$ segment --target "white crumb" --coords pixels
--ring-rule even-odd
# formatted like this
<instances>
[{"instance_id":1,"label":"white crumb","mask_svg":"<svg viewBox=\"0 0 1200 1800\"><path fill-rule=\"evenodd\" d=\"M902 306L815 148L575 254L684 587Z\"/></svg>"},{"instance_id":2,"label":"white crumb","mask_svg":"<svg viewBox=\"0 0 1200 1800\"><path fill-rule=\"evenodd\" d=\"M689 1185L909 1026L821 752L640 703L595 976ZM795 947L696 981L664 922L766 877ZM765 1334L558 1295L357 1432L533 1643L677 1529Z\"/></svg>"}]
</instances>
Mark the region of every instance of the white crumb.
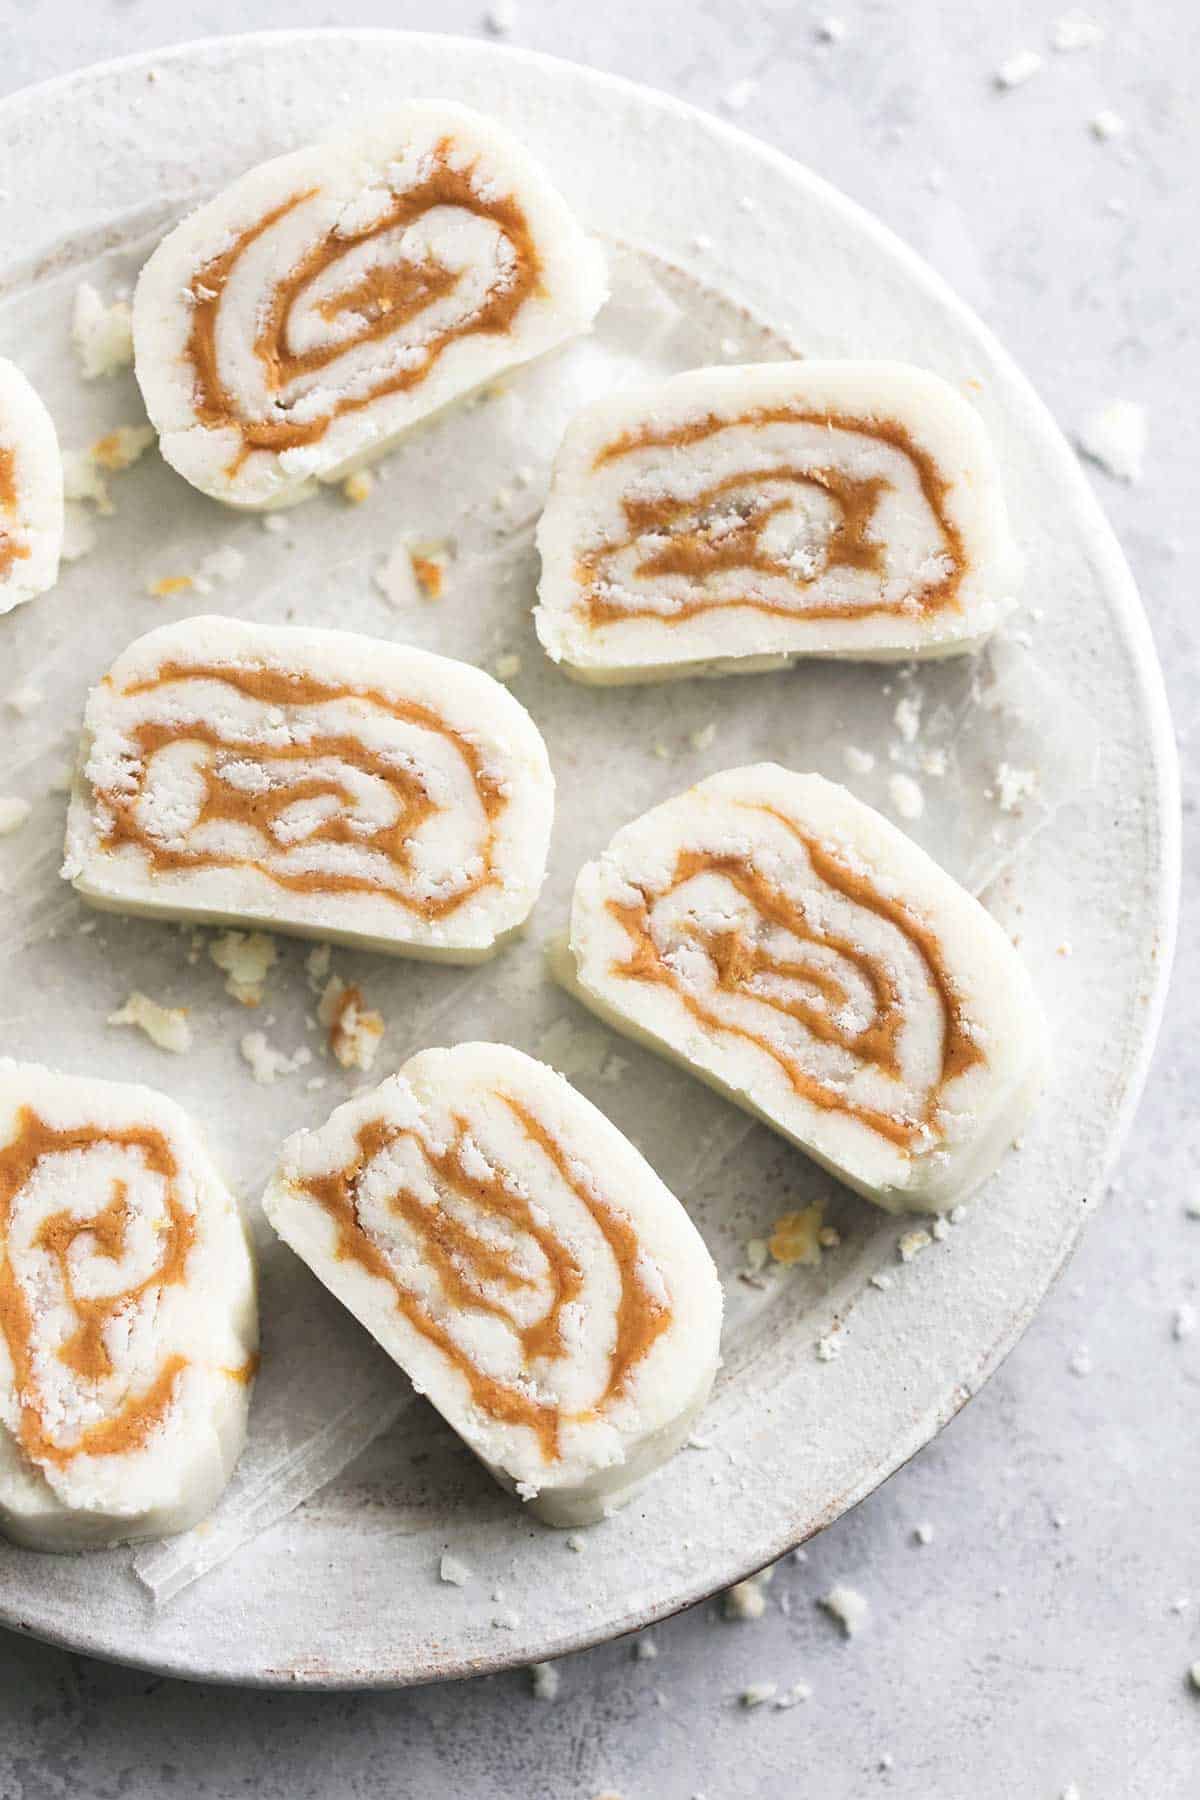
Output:
<instances>
[{"instance_id":1,"label":"white crumb","mask_svg":"<svg viewBox=\"0 0 1200 1800\"><path fill-rule=\"evenodd\" d=\"M1085 1346L1081 1346L1072 1354L1068 1365L1070 1372L1081 1378L1085 1378L1091 1374L1093 1366L1090 1350Z\"/></svg>"},{"instance_id":2,"label":"white crumb","mask_svg":"<svg viewBox=\"0 0 1200 1800\"><path fill-rule=\"evenodd\" d=\"M1018 810L1022 802L1034 795L1038 786L1038 773L1036 769L1018 767L1002 760L996 770L994 780L994 794L1000 810L1006 813L1012 813Z\"/></svg>"},{"instance_id":3,"label":"white crumb","mask_svg":"<svg viewBox=\"0 0 1200 1800\"><path fill-rule=\"evenodd\" d=\"M934 1527L928 1523L920 1523L914 1528L913 1535L914 1541L921 1546L927 1546L934 1540Z\"/></svg>"},{"instance_id":4,"label":"white crumb","mask_svg":"<svg viewBox=\"0 0 1200 1800\"><path fill-rule=\"evenodd\" d=\"M63 561L69 563L77 561L94 549L97 539L96 529L92 518L80 504L68 500L64 509L64 535L61 553Z\"/></svg>"},{"instance_id":5,"label":"white crumb","mask_svg":"<svg viewBox=\"0 0 1200 1800\"><path fill-rule=\"evenodd\" d=\"M340 486L343 496L350 505L360 505L368 499L375 485L375 478L368 470L361 470L346 477Z\"/></svg>"},{"instance_id":6,"label":"white crumb","mask_svg":"<svg viewBox=\"0 0 1200 1800\"><path fill-rule=\"evenodd\" d=\"M875 766L875 757L873 753L852 745L847 745L844 750L844 759L847 766L852 773L861 774L869 773Z\"/></svg>"},{"instance_id":7,"label":"white crumb","mask_svg":"<svg viewBox=\"0 0 1200 1800\"><path fill-rule=\"evenodd\" d=\"M921 720L922 698L920 694L910 692L901 697L895 708L893 717L895 725L905 743L912 743L919 733Z\"/></svg>"},{"instance_id":8,"label":"white crumb","mask_svg":"<svg viewBox=\"0 0 1200 1800\"><path fill-rule=\"evenodd\" d=\"M842 1348L840 1339L832 1336L825 1336L818 1340L816 1346L816 1357L823 1362L831 1362L839 1356Z\"/></svg>"},{"instance_id":9,"label":"white crumb","mask_svg":"<svg viewBox=\"0 0 1200 1800\"><path fill-rule=\"evenodd\" d=\"M334 974L325 985L318 1007L318 1020L327 1028L330 1048L341 1067L368 1071L372 1066L385 1030L385 1022L380 1014L365 1007L361 990L345 983Z\"/></svg>"},{"instance_id":10,"label":"white crumb","mask_svg":"<svg viewBox=\"0 0 1200 1800\"><path fill-rule=\"evenodd\" d=\"M76 290L72 320L72 337L84 379L90 381L111 375L133 363L133 348L131 310L128 302L119 299L107 306L95 288L85 280Z\"/></svg>"},{"instance_id":11,"label":"white crumb","mask_svg":"<svg viewBox=\"0 0 1200 1800\"><path fill-rule=\"evenodd\" d=\"M809 1683L803 1680L799 1680L774 1698L773 1704L776 1709L789 1709L794 1706L809 1701L812 1697L812 1689Z\"/></svg>"},{"instance_id":12,"label":"white crumb","mask_svg":"<svg viewBox=\"0 0 1200 1800\"><path fill-rule=\"evenodd\" d=\"M1101 142L1107 142L1123 136L1127 130L1126 120L1112 109L1106 108L1097 112L1089 121L1091 133Z\"/></svg>"},{"instance_id":13,"label":"white crumb","mask_svg":"<svg viewBox=\"0 0 1200 1800\"><path fill-rule=\"evenodd\" d=\"M217 549L202 559L194 584L199 593L209 593L214 582L225 582L237 580L244 572L246 563L245 555L230 544Z\"/></svg>"},{"instance_id":14,"label":"white crumb","mask_svg":"<svg viewBox=\"0 0 1200 1800\"><path fill-rule=\"evenodd\" d=\"M885 1271L877 1271L870 1276L871 1285L882 1291L886 1291L893 1286L893 1277Z\"/></svg>"},{"instance_id":15,"label":"white crumb","mask_svg":"<svg viewBox=\"0 0 1200 1800\"><path fill-rule=\"evenodd\" d=\"M739 1695L739 1703L743 1708L752 1709L762 1705L776 1697L778 1690L777 1683L768 1681L748 1685Z\"/></svg>"},{"instance_id":16,"label":"white crumb","mask_svg":"<svg viewBox=\"0 0 1200 1800\"><path fill-rule=\"evenodd\" d=\"M734 1585L725 1592L721 1611L726 1620L744 1622L756 1621L762 1618L766 1609L766 1599L762 1590L770 1578L770 1570Z\"/></svg>"},{"instance_id":17,"label":"white crumb","mask_svg":"<svg viewBox=\"0 0 1200 1800\"><path fill-rule=\"evenodd\" d=\"M0 796L0 836L6 836L21 828L30 817L32 810L31 803L22 798L14 796Z\"/></svg>"},{"instance_id":18,"label":"white crumb","mask_svg":"<svg viewBox=\"0 0 1200 1800\"><path fill-rule=\"evenodd\" d=\"M1043 59L1036 51L1023 50L1006 59L995 72L994 81L996 88L1005 91L1012 90L1026 83L1042 69Z\"/></svg>"},{"instance_id":19,"label":"white crumb","mask_svg":"<svg viewBox=\"0 0 1200 1800\"><path fill-rule=\"evenodd\" d=\"M486 28L492 35L500 37L508 36L515 30L517 22L517 10L514 0L493 0L493 4L485 11L484 20Z\"/></svg>"},{"instance_id":20,"label":"white crumb","mask_svg":"<svg viewBox=\"0 0 1200 1800\"><path fill-rule=\"evenodd\" d=\"M1140 483L1148 440L1148 417L1144 405L1117 398L1097 409L1084 422L1076 438L1078 449L1089 459L1099 465L1115 478L1131 484Z\"/></svg>"},{"instance_id":21,"label":"white crumb","mask_svg":"<svg viewBox=\"0 0 1200 1800\"><path fill-rule=\"evenodd\" d=\"M561 1672L555 1664L546 1662L531 1665L530 1671L533 1696L538 1700L553 1701L558 1697L561 1684Z\"/></svg>"},{"instance_id":22,"label":"white crumb","mask_svg":"<svg viewBox=\"0 0 1200 1800\"><path fill-rule=\"evenodd\" d=\"M717 725L713 720L689 735L689 742L693 750L700 751L705 751L710 748L716 740L717 732Z\"/></svg>"},{"instance_id":23,"label":"white crumb","mask_svg":"<svg viewBox=\"0 0 1200 1800\"><path fill-rule=\"evenodd\" d=\"M449 1553L441 1555L439 1566L439 1577L442 1582L457 1586L464 1586L471 1577L471 1571L466 1564Z\"/></svg>"},{"instance_id":24,"label":"white crumb","mask_svg":"<svg viewBox=\"0 0 1200 1800\"><path fill-rule=\"evenodd\" d=\"M585 1548L585 1541L582 1535L578 1533L572 1533L567 1537L566 1542L567 1547L573 1552L578 1553L582 1553Z\"/></svg>"},{"instance_id":25,"label":"white crumb","mask_svg":"<svg viewBox=\"0 0 1200 1800\"><path fill-rule=\"evenodd\" d=\"M122 1007L107 1017L109 1026L132 1027L140 1030L160 1049L176 1054L186 1053L191 1048L192 1036L184 1009L164 1007L140 992L131 993Z\"/></svg>"},{"instance_id":26,"label":"white crumb","mask_svg":"<svg viewBox=\"0 0 1200 1800\"><path fill-rule=\"evenodd\" d=\"M1172 1336L1177 1341L1182 1341L1194 1335L1200 1322L1196 1308L1191 1302L1182 1302L1175 1308L1172 1318Z\"/></svg>"},{"instance_id":27,"label":"white crumb","mask_svg":"<svg viewBox=\"0 0 1200 1800\"><path fill-rule=\"evenodd\" d=\"M816 23L815 34L818 40L824 43L832 45L842 42L845 38L847 29L844 21L837 16L827 15Z\"/></svg>"},{"instance_id":28,"label":"white crumb","mask_svg":"<svg viewBox=\"0 0 1200 1800\"><path fill-rule=\"evenodd\" d=\"M819 1605L831 1615L841 1627L846 1637L854 1637L868 1622L870 1611L869 1601L859 1591L845 1584L838 1584L819 1600Z\"/></svg>"},{"instance_id":29,"label":"white crumb","mask_svg":"<svg viewBox=\"0 0 1200 1800\"><path fill-rule=\"evenodd\" d=\"M27 684L10 692L6 697L6 706L23 717L29 717L40 707L44 698L43 693L31 684Z\"/></svg>"},{"instance_id":30,"label":"white crumb","mask_svg":"<svg viewBox=\"0 0 1200 1800\"><path fill-rule=\"evenodd\" d=\"M503 682L507 682L519 674L522 666L522 658L518 654L508 653L499 657L494 666L493 672L496 678Z\"/></svg>"},{"instance_id":31,"label":"white crumb","mask_svg":"<svg viewBox=\"0 0 1200 1800\"><path fill-rule=\"evenodd\" d=\"M267 513L260 516L260 524L263 531L273 535L283 535L288 529L288 520L279 513Z\"/></svg>"},{"instance_id":32,"label":"white crumb","mask_svg":"<svg viewBox=\"0 0 1200 1800\"><path fill-rule=\"evenodd\" d=\"M644 1634L635 1641L633 1649L634 1660L641 1661L657 1659L659 1653L656 1642L648 1634Z\"/></svg>"},{"instance_id":33,"label":"white crumb","mask_svg":"<svg viewBox=\"0 0 1200 1800\"><path fill-rule=\"evenodd\" d=\"M733 83L726 91L723 98L723 103L727 110L735 112L743 110L758 91L759 84L757 80L751 77L745 77Z\"/></svg>"},{"instance_id":34,"label":"white crumb","mask_svg":"<svg viewBox=\"0 0 1200 1800\"><path fill-rule=\"evenodd\" d=\"M906 1263L910 1262L934 1241L931 1233L922 1227L903 1234L898 1243L898 1253L901 1261Z\"/></svg>"},{"instance_id":35,"label":"white crumb","mask_svg":"<svg viewBox=\"0 0 1200 1800\"><path fill-rule=\"evenodd\" d=\"M900 817L907 820L914 820L921 817L924 811L924 797L922 789L916 781L908 775L900 772L895 772L888 777L888 788L892 803Z\"/></svg>"},{"instance_id":36,"label":"white crumb","mask_svg":"<svg viewBox=\"0 0 1200 1800\"><path fill-rule=\"evenodd\" d=\"M226 974L225 987L230 996L244 1006L255 1007L261 1003L267 974L278 958L274 939L262 932L247 933L231 929L222 933L208 945L209 955L214 964Z\"/></svg>"},{"instance_id":37,"label":"white crumb","mask_svg":"<svg viewBox=\"0 0 1200 1800\"><path fill-rule=\"evenodd\" d=\"M421 591L413 565L412 554L408 540L401 540L393 548L384 561L375 571L373 577L374 584L391 605L399 609L421 603Z\"/></svg>"},{"instance_id":38,"label":"white crumb","mask_svg":"<svg viewBox=\"0 0 1200 1800\"><path fill-rule=\"evenodd\" d=\"M250 1067L254 1080L263 1085L272 1084L279 1076L291 1074L312 1061L312 1054L307 1046L302 1046L291 1056L279 1050L269 1042L264 1032L260 1030L244 1034L239 1043L240 1054Z\"/></svg>"},{"instance_id":39,"label":"white crumb","mask_svg":"<svg viewBox=\"0 0 1200 1800\"><path fill-rule=\"evenodd\" d=\"M943 1241L949 1237L951 1229L949 1221L943 1217L938 1217L933 1223L930 1229L933 1238L937 1241Z\"/></svg>"},{"instance_id":40,"label":"white crumb","mask_svg":"<svg viewBox=\"0 0 1200 1800\"><path fill-rule=\"evenodd\" d=\"M321 993L329 974L332 950L331 945L327 943L322 943L313 948L305 957L305 968L310 986L314 992Z\"/></svg>"},{"instance_id":41,"label":"white crumb","mask_svg":"<svg viewBox=\"0 0 1200 1800\"><path fill-rule=\"evenodd\" d=\"M494 1628L508 1630L517 1630L521 1622L520 1615L513 1608L506 1608L492 1617L491 1623Z\"/></svg>"},{"instance_id":42,"label":"white crumb","mask_svg":"<svg viewBox=\"0 0 1200 1800\"><path fill-rule=\"evenodd\" d=\"M1084 12L1077 10L1063 15L1054 25L1050 38L1051 47L1058 53L1077 52L1096 47L1103 42L1106 36L1106 30L1104 26Z\"/></svg>"},{"instance_id":43,"label":"white crumb","mask_svg":"<svg viewBox=\"0 0 1200 1800\"><path fill-rule=\"evenodd\" d=\"M99 514L112 515L114 508L105 475L123 472L135 464L157 439L153 426L121 426L99 439L87 449L62 452L65 500L94 505Z\"/></svg>"}]
</instances>

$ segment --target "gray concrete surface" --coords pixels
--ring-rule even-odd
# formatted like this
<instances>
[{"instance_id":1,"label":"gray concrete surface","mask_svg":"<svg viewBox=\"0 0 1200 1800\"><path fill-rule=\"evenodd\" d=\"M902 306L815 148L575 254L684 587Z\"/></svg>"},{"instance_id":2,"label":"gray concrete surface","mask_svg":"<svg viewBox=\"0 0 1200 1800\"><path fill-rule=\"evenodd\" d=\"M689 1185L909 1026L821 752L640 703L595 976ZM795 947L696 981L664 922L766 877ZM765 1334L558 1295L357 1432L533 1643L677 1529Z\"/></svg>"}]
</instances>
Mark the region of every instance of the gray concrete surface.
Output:
<instances>
[{"instance_id":1,"label":"gray concrete surface","mask_svg":"<svg viewBox=\"0 0 1200 1800\"><path fill-rule=\"evenodd\" d=\"M645 80L719 111L743 77L758 83L739 121L831 178L890 223L959 287L1024 363L1068 432L1097 404L1119 395L1149 408L1152 442L1142 485L1095 478L1140 582L1166 668L1185 763L1185 907L1173 997L1148 1092L1111 1195L1059 1289L990 1387L920 1458L776 1575L762 1621L731 1624L707 1606L654 1632L658 1658L637 1661L625 1642L564 1662L558 1700L535 1701L525 1674L389 1696L256 1695L163 1682L0 1635L0 1795L6 1800L181 1796L585 1800L614 1789L628 1800L846 1800L875 1794L919 1800L1169 1800L1200 1793L1200 1699L1186 1672L1200 1654L1200 1545L1197 1533L1200 1336L1173 1337L1173 1309L1197 1295L1200 1262L1198 1081L1195 815L1198 767L1188 743L1200 709L1197 651L1197 201L1200 11L1193 0L1097 0L1087 10L1108 28L1102 46L1062 55L1048 47L1066 1L842 0L840 42L822 39L816 10L767 0L518 0L512 41ZM0 0L0 92L123 51L245 27L366 24L478 33L487 27L476 0L361 0L349 11L314 0ZM870 1627L847 1643L814 1603L835 1579L852 1581L872 1602ZM789 1711L738 1707L748 1682L803 1680L813 1698ZM1045 65L1022 87L1000 92L994 72L1022 49L1040 51ZM1104 107L1120 114L1128 130L1101 142L1088 123ZM1091 1374L1072 1372L1086 1348Z\"/></svg>"}]
</instances>

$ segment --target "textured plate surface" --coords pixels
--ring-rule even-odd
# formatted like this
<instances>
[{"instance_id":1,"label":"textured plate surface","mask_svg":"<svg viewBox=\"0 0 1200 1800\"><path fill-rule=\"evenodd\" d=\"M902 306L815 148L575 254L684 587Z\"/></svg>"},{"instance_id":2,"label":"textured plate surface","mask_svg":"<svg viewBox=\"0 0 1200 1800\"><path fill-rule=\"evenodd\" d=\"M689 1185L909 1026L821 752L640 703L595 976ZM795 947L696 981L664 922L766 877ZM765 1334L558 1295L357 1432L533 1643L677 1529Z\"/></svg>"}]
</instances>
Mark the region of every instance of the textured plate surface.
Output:
<instances>
[{"instance_id":1,"label":"textured plate surface","mask_svg":"<svg viewBox=\"0 0 1200 1800\"><path fill-rule=\"evenodd\" d=\"M201 1678L319 1685L400 1684L539 1659L652 1621L765 1563L855 1503L931 1436L997 1367L1070 1252L1134 1105L1155 1027L1170 951L1177 873L1175 771L1159 677L1130 575L1067 446L1027 385L981 327L928 270L863 214L797 166L706 116L606 77L493 47L394 34L335 33L218 41L98 70L18 96L0 109L0 347L41 378L32 338L98 256L120 256L178 206L254 161L405 96L441 93L498 114L541 155L591 228L662 256L778 334L811 355L899 355L969 383L997 441L1037 612L1037 667L1102 727L1097 778L1018 859L988 898L1020 940L1046 999L1057 1050L1052 1091L1025 1139L963 1223L879 1290L868 1276L895 1259L896 1224L842 1195L768 1135L712 1101L706 1143L694 1142L691 1084L635 1051L619 1080L606 1079L603 1055L584 1086L689 1199L728 1279L745 1239L820 1193L844 1242L819 1270L738 1292L722 1380L702 1436L628 1511L589 1534L579 1555L504 1500L421 1405L315 1500L160 1608L132 1575L130 1553L51 1560L0 1547L0 1619L85 1650ZM236 1055L236 1029L213 971L184 968L186 942L167 929L108 922L89 940L77 937L83 915L54 880L58 796L6 850L1 1012L10 1053L157 1082L204 1120L243 1192L253 1194L280 1130L319 1116L342 1094L254 1089ZM568 822L530 948L496 971L415 975L366 957L345 962L391 1020L388 1067L421 1042L503 1035L531 1050L568 1009L537 982L536 940L558 924L576 859L633 811L747 751L799 761L812 672L670 693L674 737L720 720L718 744L656 768L650 749L665 710L651 692L590 698L539 673L526 698L548 733ZM229 522L158 467L135 472L109 542L71 570L58 595L2 622L7 685L36 677L60 726L121 642L164 617L143 588L232 538ZM293 560L270 594L253 585L214 593L207 607L388 630L351 517L320 501L292 527ZM515 646L532 665L527 560L505 574L511 629L481 602L390 624L429 646L485 663ZM194 1009L201 1048L178 1064L106 1031L103 1020L132 984ZM320 1353L341 1354L346 1327L316 1291L271 1265L264 1295L265 1353L272 1356L272 1282L282 1281ZM27 752L6 724L3 789L43 796L56 767L43 723ZM295 1043L305 1002L299 958L288 951L268 1003ZM848 743L888 677L837 673ZM613 778L598 782L574 742L600 716L614 745ZM473 1569L462 1590L437 1581L443 1548ZM814 1340L837 1324L845 1347L835 1363L817 1361ZM400 484L385 490L397 529L415 527ZM77 414L62 433L69 444L112 422ZM50 396L61 429L75 402ZM681 1129L663 1130L677 1096Z\"/></svg>"}]
</instances>

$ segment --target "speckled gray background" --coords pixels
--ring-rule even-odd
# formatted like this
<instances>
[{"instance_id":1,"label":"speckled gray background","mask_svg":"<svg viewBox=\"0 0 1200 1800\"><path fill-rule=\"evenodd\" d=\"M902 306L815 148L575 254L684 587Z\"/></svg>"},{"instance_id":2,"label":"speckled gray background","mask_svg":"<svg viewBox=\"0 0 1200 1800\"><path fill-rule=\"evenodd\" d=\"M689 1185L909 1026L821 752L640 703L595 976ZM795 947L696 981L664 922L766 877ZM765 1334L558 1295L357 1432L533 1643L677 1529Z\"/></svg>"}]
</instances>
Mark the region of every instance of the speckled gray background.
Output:
<instances>
[{"instance_id":1,"label":"speckled gray background","mask_svg":"<svg viewBox=\"0 0 1200 1800\"><path fill-rule=\"evenodd\" d=\"M1193 1016L1200 975L1189 910L1198 870L1190 828L1197 792L1187 741L1200 709L1194 593L1200 580L1197 534L1196 171L1200 166L1200 10L1193 0L1098 0L1086 9L1108 29L1103 45L1068 55L1048 48L1064 0L844 0L840 42L822 38L823 11L764 0L517 0L512 41L653 83L706 107L727 111L743 78L758 82L738 121L818 169L891 224L960 288L1024 364L1068 432L1114 396L1146 405L1152 437L1141 486L1095 477L1136 572L1164 662L1185 763L1185 904L1174 992L1147 1096L1113 1190L1060 1288L989 1388L915 1463L776 1574L761 1621L730 1624L710 1605L655 1631L656 1659L635 1660L627 1642L565 1661L558 1700L535 1701L525 1674L388 1696L265 1696L158 1681L0 1634L0 1797L6 1800L259 1794L263 1799L586 1800L613 1789L629 1800L843 1800L879 1794L914 1800L1059 1800L1175 1800L1200 1788L1200 1698L1186 1678L1200 1651L1199 1447L1200 1335L1173 1337L1174 1309L1200 1297L1200 1134ZM313 0L0 0L0 92L127 50L250 26L367 24L481 33L485 12L471 0L362 0L350 11ZM856 1585L872 1602L869 1627L847 1643L814 1602L837 1579ZM786 1712L737 1705L747 1683L810 1683L813 1699ZM998 91L994 71L1027 48L1045 65L1019 89ZM1101 108L1119 113L1126 132L1101 142L1088 125Z\"/></svg>"}]
</instances>

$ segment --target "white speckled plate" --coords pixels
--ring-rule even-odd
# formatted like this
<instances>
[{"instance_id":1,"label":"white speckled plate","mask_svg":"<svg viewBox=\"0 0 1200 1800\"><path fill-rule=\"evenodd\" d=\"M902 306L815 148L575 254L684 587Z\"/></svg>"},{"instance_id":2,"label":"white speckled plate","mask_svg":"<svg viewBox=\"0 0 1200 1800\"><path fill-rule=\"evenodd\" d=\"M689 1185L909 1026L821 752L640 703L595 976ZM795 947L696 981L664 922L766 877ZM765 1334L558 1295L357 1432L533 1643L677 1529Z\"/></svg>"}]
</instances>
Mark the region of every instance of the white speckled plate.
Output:
<instances>
[{"instance_id":1,"label":"white speckled plate","mask_svg":"<svg viewBox=\"0 0 1200 1800\"><path fill-rule=\"evenodd\" d=\"M500 115L539 153L592 229L644 251L624 300L639 331L656 313L672 356L780 353L898 355L969 385L997 441L1028 566L1030 692L1056 691L1100 725L1096 779L1055 793L1055 829L1022 840L988 896L1029 957L1052 1019L1057 1055L1051 1093L1023 1142L948 1238L901 1266L897 1224L839 1192L789 1149L647 1054L600 1038L539 975L537 943L560 923L574 869L630 812L745 753L840 770L845 743L886 743L888 672L818 669L672 690L584 694L541 665L528 621L532 563L521 519L494 531L494 561L479 560L480 507L514 502L480 487L461 523L463 566L476 572L436 607L391 614L371 577L389 540L434 521L412 515L415 493L435 512L460 415L423 437L358 513L329 497L294 515L281 540L196 498L153 458L121 480L118 513L55 595L0 621L5 690L31 680L47 694L35 717L2 716L0 791L28 793L36 816L0 856L0 1020L9 1053L157 1082L203 1119L241 1190L252 1197L283 1131L318 1118L345 1090L335 1071L319 1098L299 1080L256 1089L237 1053L240 1020L207 959L169 928L117 920L81 937L82 909L55 877L62 799L50 790L85 689L125 640L165 616L147 581L196 567L205 550L236 542L249 574L194 606L387 630L486 664L515 649L526 667L513 685L545 727L564 797L551 880L529 944L485 971L416 970L362 956L344 962L389 1017L388 1067L421 1043L479 1034L568 1047L581 1083L687 1198L720 1261L731 1299L726 1364L698 1446L685 1451L625 1513L588 1533L580 1553L505 1500L422 1403L319 1495L168 1602L156 1605L125 1552L55 1560L0 1546L0 1620L56 1642L173 1673L229 1681L330 1686L403 1684L541 1659L656 1620L761 1566L850 1507L928 1440L980 1386L1021 1333L1073 1246L1131 1116L1154 1035L1172 945L1178 860L1176 770L1159 673L1131 577L1070 450L1015 367L939 280L873 221L801 168L730 128L653 92L530 54L428 36L339 31L220 40L102 68L19 95L0 106L0 346L45 384L66 443L138 415L129 379L80 387L64 325L80 271L129 275L147 232L248 164L406 96L442 93ZM265 1357L259 1425L286 1386L341 1356L359 1380L371 1352L278 1245L264 1263ZM745 1240L820 1193L843 1240L821 1266L748 1287L736 1277ZM197 1052L175 1060L103 1025L133 984L193 1009ZM498 487L556 392L554 366L471 431ZM307 997L298 951L286 949L263 1011L284 1046L302 1041ZM978 867L983 797L944 810L973 834L946 847L952 864ZM438 1556L448 1548L473 1571L461 1589L438 1582ZM928 714L953 697L953 671L924 676ZM1062 749L1058 706L1043 709L1047 758ZM843 1352L826 1364L812 1346L836 1324Z\"/></svg>"}]
</instances>

